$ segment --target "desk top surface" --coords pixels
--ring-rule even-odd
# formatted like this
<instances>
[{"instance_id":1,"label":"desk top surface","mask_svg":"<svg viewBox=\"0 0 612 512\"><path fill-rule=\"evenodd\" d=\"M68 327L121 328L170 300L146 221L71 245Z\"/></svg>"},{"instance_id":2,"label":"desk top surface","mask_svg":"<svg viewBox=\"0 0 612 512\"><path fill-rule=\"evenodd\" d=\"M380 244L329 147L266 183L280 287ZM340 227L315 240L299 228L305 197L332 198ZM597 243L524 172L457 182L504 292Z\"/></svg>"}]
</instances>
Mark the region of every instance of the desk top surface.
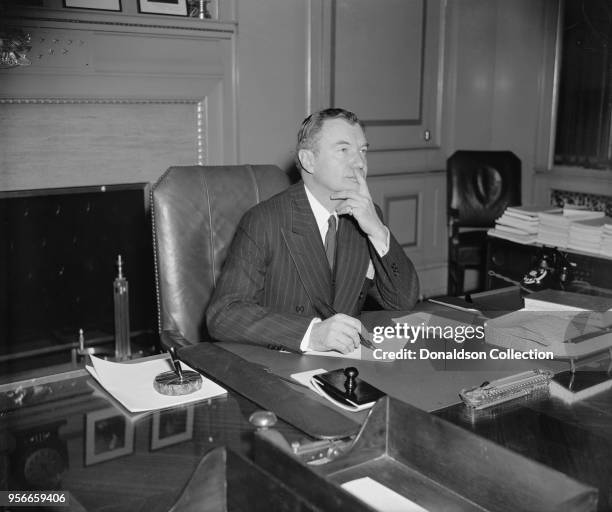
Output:
<instances>
[{"instance_id":1,"label":"desk top surface","mask_svg":"<svg viewBox=\"0 0 612 512\"><path fill-rule=\"evenodd\" d=\"M233 390L224 398L200 402L185 407L132 416L113 401L83 370L55 378L35 380L16 386L0 386L0 462L6 470L0 482L4 489L66 489L84 510L167 510L175 501L203 455L217 445L225 445L242 454L249 454L253 427L248 422L249 415L260 407ZM219 344L225 349L280 376L316 368L333 369L353 365L359 368L361 377L394 397L436 414L449 421L600 489L600 511L612 506L609 483L612 478L612 390L570 406L550 398L517 404L511 408L499 408L479 416L467 415L465 406L457 403L459 389L534 366L533 362L523 361L510 368L501 362L455 361L407 361L379 362L287 354L247 345ZM306 440L303 433L281 421L277 427L288 440ZM364 316L364 323L370 328L398 315L377 313ZM362 423L367 413L346 413L352 419ZM567 369L567 363L547 362L555 370Z\"/></svg>"}]
</instances>

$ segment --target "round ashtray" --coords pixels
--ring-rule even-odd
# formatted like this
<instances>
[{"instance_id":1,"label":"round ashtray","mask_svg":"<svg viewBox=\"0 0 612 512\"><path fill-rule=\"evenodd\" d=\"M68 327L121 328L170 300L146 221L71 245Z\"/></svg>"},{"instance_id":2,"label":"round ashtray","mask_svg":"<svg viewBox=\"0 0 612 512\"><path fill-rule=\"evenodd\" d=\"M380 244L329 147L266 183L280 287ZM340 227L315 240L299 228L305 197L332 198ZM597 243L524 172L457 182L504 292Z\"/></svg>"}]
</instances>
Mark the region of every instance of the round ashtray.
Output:
<instances>
[{"instance_id":1,"label":"round ashtray","mask_svg":"<svg viewBox=\"0 0 612 512\"><path fill-rule=\"evenodd\" d=\"M202 378L200 374L194 371L183 371L180 377L175 371L168 371L157 375L153 383L155 390L164 395L175 396L189 394L200 389L202 385Z\"/></svg>"}]
</instances>

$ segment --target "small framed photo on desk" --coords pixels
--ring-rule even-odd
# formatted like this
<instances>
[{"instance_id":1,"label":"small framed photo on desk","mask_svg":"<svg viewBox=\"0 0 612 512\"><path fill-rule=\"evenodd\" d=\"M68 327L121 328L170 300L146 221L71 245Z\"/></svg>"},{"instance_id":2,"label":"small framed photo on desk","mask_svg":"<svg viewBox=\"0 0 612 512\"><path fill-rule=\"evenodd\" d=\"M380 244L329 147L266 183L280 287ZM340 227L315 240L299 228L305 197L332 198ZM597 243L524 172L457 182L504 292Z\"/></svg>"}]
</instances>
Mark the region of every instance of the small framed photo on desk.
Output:
<instances>
[{"instance_id":1,"label":"small framed photo on desk","mask_svg":"<svg viewBox=\"0 0 612 512\"><path fill-rule=\"evenodd\" d=\"M151 440L151 450L156 450L171 445L190 440L193 436L194 416L194 409L192 405L177 409L173 409L155 412L152 419Z\"/></svg>"},{"instance_id":2,"label":"small framed photo on desk","mask_svg":"<svg viewBox=\"0 0 612 512\"><path fill-rule=\"evenodd\" d=\"M134 448L134 427L120 411L113 407L109 407L89 413L86 417L85 444L85 466L92 465L126 455L131 454Z\"/></svg>"}]
</instances>

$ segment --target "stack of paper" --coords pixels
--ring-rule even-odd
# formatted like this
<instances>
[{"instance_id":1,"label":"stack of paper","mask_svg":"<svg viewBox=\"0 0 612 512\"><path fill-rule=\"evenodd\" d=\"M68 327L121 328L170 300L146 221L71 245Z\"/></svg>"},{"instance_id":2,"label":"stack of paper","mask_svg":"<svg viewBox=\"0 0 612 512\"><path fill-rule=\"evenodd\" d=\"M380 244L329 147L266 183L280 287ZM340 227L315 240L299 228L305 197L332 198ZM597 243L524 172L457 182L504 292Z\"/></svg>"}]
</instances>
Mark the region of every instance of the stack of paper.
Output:
<instances>
[{"instance_id":1,"label":"stack of paper","mask_svg":"<svg viewBox=\"0 0 612 512\"><path fill-rule=\"evenodd\" d=\"M557 290L545 290L524 296L525 308L485 322L485 338L488 343L518 350L526 351L531 349L548 350L561 357L582 357L599 351L608 350L612 347L612 299L608 297L587 295Z\"/></svg>"},{"instance_id":2,"label":"stack of paper","mask_svg":"<svg viewBox=\"0 0 612 512\"><path fill-rule=\"evenodd\" d=\"M202 388L188 395L170 396L161 394L155 390L153 383L156 376L161 373L174 370L168 358L129 363L115 363L91 356L92 366L85 366L90 374L118 401L130 412L137 412L155 410L215 397L228 393L225 389L203 376ZM184 371L192 369L183 364Z\"/></svg>"},{"instance_id":3,"label":"stack of paper","mask_svg":"<svg viewBox=\"0 0 612 512\"><path fill-rule=\"evenodd\" d=\"M542 212L538 214L540 219L537 241L542 244L556 247L567 248L569 241L569 232L572 222L580 220L584 220L596 218L604 216L604 212L594 211L583 209L573 208L566 206L562 212Z\"/></svg>"},{"instance_id":4,"label":"stack of paper","mask_svg":"<svg viewBox=\"0 0 612 512\"><path fill-rule=\"evenodd\" d=\"M569 233L568 248L600 255L602 248L603 229L606 224L612 227L612 218L606 217L593 218L595 219L578 220L571 223Z\"/></svg>"},{"instance_id":5,"label":"stack of paper","mask_svg":"<svg viewBox=\"0 0 612 512\"><path fill-rule=\"evenodd\" d=\"M542 212L561 212L563 209L547 206L519 206L515 207L507 207L504 213L496 222L495 228L488 231L489 235L498 237L525 244L532 243L536 241L539 228L539 218L538 214Z\"/></svg>"},{"instance_id":6,"label":"stack of paper","mask_svg":"<svg viewBox=\"0 0 612 512\"><path fill-rule=\"evenodd\" d=\"M548 289L529 294L524 297L524 310L529 311L589 311L606 312L612 310L612 298L601 296L589 295L559 290Z\"/></svg>"},{"instance_id":7,"label":"stack of paper","mask_svg":"<svg viewBox=\"0 0 612 512\"><path fill-rule=\"evenodd\" d=\"M603 313L589 312L556 311L546 312L519 310L490 320L485 323L485 338L489 344L495 345L520 351L552 351L555 357L584 357L594 353L606 351L612 348L612 332L602 326Z\"/></svg>"},{"instance_id":8,"label":"stack of paper","mask_svg":"<svg viewBox=\"0 0 612 512\"><path fill-rule=\"evenodd\" d=\"M602 228L602 233L600 254L608 258L612 258L612 223L609 219Z\"/></svg>"}]
</instances>

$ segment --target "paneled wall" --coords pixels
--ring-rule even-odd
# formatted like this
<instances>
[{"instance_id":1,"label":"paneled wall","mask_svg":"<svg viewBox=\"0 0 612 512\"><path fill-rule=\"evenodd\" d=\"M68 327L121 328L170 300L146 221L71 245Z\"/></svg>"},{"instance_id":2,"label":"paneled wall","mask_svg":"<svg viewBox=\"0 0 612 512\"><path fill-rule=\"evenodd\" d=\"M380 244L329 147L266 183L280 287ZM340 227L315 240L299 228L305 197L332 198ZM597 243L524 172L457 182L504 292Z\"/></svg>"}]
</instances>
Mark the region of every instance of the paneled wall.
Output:
<instances>
[{"instance_id":1,"label":"paneled wall","mask_svg":"<svg viewBox=\"0 0 612 512\"><path fill-rule=\"evenodd\" d=\"M264 164L275 164L286 170L292 166L296 135L299 125L308 112L306 92L307 78L307 30L306 23L309 0L238 0L237 5L238 30L237 34L238 92L237 114L238 128L239 163Z\"/></svg>"},{"instance_id":2,"label":"paneled wall","mask_svg":"<svg viewBox=\"0 0 612 512\"><path fill-rule=\"evenodd\" d=\"M532 176L548 147L545 138L550 134L557 0L260 0L221 0L225 23L137 14L136 0L123 0L123 14L61 9L61 0L43 0L51 9L27 27L34 35L31 68L0 70L0 186L4 189L32 188L155 180L171 163L274 163L288 169L292 166L295 133L302 118L314 109L336 104L352 109L364 118L372 147L369 155L370 185L375 200L388 211L390 227L403 240L406 251L417 265L426 296L446 291L445 161L457 149L511 149L523 161L523 200L530 203L539 193Z\"/></svg>"},{"instance_id":3,"label":"paneled wall","mask_svg":"<svg viewBox=\"0 0 612 512\"><path fill-rule=\"evenodd\" d=\"M374 199L382 208L388 224L417 268L420 276L423 294L427 296L444 293L446 289L445 177L441 133L446 2L438 0L382 0L375 2L364 0L311 0L310 5L309 98L312 110L329 106L343 107L354 111L364 121L370 148L368 153L370 190Z\"/></svg>"},{"instance_id":4,"label":"paneled wall","mask_svg":"<svg viewBox=\"0 0 612 512\"><path fill-rule=\"evenodd\" d=\"M546 121L546 112L542 110L542 89L547 73L554 68L554 46L556 27L552 18L556 15L558 0L451 0L448 4L448 65L446 82L445 117L445 148L448 156L458 149L475 150L511 150L521 159L523 172L523 202L534 202L533 176L538 153L543 144L538 135L540 124Z\"/></svg>"}]
</instances>

